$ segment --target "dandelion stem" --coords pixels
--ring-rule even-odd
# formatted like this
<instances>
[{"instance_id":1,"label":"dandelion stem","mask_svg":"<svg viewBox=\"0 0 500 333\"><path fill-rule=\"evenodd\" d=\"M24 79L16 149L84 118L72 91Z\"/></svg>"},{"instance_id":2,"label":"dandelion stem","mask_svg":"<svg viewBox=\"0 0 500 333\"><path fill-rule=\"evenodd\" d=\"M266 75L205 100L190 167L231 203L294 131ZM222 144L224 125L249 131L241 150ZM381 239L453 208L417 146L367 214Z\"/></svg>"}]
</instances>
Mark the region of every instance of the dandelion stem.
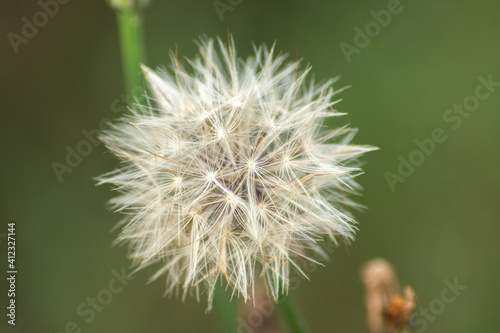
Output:
<instances>
[{"instance_id":1,"label":"dandelion stem","mask_svg":"<svg viewBox=\"0 0 500 333\"><path fill-rule=\"evenodd\" d=\"M141 8L140 4L144 2L133 0L110 0L110 4L116 13L119 33L122 64L126 91L132 99L140 103L143 98L144 82L140 67L145 61L145 51L142 25Z\"/></svg>"},{"instance_id":2,"label":"dandelion stem","mask_svg":"<svg viewBox=\"0 0 500 333\"><path fill-rule=\"evenodd\" d=\"M278 300L278 308L282 318L285 323L289 333L305 333L309 332L303 319L299 311L291 299L287 296L281 293Z\"/></svg>"},{"instance_id":3,"label":"dandelion stem","mask_svg":"<svg viewBox=\"0 0 500 333\"><path fill-rule=\"evenodd\" d=\"M216 312L222 324L225 333L230 333L237 332L237 312L235 308L236 305L231 304L229 299L229 295L225 292L223 286L217 285L214 292L214 304ZM233 302L236 304L238 302Z\"/></svg>"},{"instance_id":4,"label":"dandelion stem","mask_svg":"<svg viewBox=\"0 0 500 333\"><path fill-rule=\"evenodd\" d=\"M145 49L143 36L141 10L141 5L149 3L145 0L109 0L110 6L115 10L117 19L119 33L122 65L126 90L132 98L131 100L143 105L144 99L142 92L144 89L144 80L141 74L141 66L145 61ZM230 304L229 297L225 292L222 286L215 288L214 299L214 304L224 329L228 333L234 333L237 329L237 312L234 306Z\"/></svg>"}]
</instances>

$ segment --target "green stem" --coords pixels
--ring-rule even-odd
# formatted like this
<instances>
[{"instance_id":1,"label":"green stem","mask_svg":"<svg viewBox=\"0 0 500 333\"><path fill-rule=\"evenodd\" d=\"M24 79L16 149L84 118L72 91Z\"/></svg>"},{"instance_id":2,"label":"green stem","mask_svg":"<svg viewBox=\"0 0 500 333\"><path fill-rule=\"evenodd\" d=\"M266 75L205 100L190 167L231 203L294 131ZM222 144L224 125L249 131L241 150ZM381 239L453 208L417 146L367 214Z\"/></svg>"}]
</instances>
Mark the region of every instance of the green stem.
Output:
<instances>
[{"instance_id":1,"label":"green stem","mask_svg":"<svg viewBox=\"0 0 500 333\"><path fill-rule=\"evenodd\" d=\"M142 23L141 10L135 1L111 1L111 6L115 9L116 13L119 33L121 54L125 85L126 90L132 99L140 103L143 101L144 81L141 71L140 65L145 62L145 53Z\"/></svg>"},{"instance_id":2,"label":"green stem","mask_svg":"<svg viewBox=\"0 0 500 333\"><path fill-rule=\"evenodd\" d=\"M213 303L217 314L222 324L225 333L237 333L237 316L238 314L235 305L231 304L230 300L230 296L224 289L222 285L218 284L215 289L214 294L214 298ZM238 302L233 302L236 304Z\"/></svg>"},{"instance_id":3,"label":"green stem","mask_svg":"<svg viewBox=\"0 0 500 333\"><path fill-rule=\"evenodd\" d=\"M144 88L144 81L141 71L140 65L145 62L145 51L143 35L142 20L140 10L140 5L141 1L127 0L110 0L110 4L116 11L120 41L121 54L125 85L126 90L134 100L142 104L144 100L143 92ZM229 297L222 286L218 286L215 291L214 298L214 304L224 327L225 332L229 333L233 333L237 331L237 312L234 306L230 304ZM299 312L290 299L283 294L279 296L278 307L290 333L307 333L308 331L302 318ZM142 3L147 3L147 1L142 0Z\"/></svg>"},{"instance_id":4,"label":"green stem","mask_svg":"<svg viewBox=\"0 0 500 333\"><path fill-rule=\"evenodd\" d=\"M289 333L305 333L309 332L303 319L299 311L292 301L287 295L281 294L278 300L278 306L281 316L287 327Z\"/></svg>"}]
</instances>

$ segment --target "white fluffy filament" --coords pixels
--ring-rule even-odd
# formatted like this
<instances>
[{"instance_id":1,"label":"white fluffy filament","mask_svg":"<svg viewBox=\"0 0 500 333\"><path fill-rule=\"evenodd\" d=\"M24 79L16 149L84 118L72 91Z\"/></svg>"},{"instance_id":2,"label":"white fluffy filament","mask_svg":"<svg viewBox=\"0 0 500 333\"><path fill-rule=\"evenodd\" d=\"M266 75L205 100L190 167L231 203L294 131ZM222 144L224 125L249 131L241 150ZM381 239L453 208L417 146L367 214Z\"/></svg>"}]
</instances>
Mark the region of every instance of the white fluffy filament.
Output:
<instances>
[{"instance_id":1,"label":"white fluffy filament","mask_svg":"<svg viewBox=\"0 0 500 333\"><path fill-rule=\"evenodd\" d=\"M323 119L342 115L333 109L337 92L332 87L334 79L321 85L304 83L309 70L299 71L297 62L286 64L284 55L276 56L264 46L255 49L255 55L245 60L237 59L233 42L227 47L219 40L217 49L213 40L202 39L200 43L201 57L190 62L194 75L185 71L173 55L173 70L158 72L143 68L151 93L147 105L137 107L131 116L115 124L102 136L109 149L121 158L124 167L99 177L101 182L114 184L121 195L112 200L115 209L126 214L118 242L128 242L133 262L139 269L158 262L162 267L152 279L166 274L167 293L182 291L184 298L190 291L207 293L210 309L216 281L222 276L237 295L242 295L246 301L251 296L256 278L263 278L271 298L277 299L279 292L286 291L291 267L300 271L300 259L312 261L311 254L325 254L317 242L327 236L336 242L339 238L347 242L354 237L354 221L344 207L355 204L345 197L360 187L351 178L360 173L355 157L374 148L348 144L355 132L345 127L329 131L322 128Z\"/></svg>"}]
</instances>

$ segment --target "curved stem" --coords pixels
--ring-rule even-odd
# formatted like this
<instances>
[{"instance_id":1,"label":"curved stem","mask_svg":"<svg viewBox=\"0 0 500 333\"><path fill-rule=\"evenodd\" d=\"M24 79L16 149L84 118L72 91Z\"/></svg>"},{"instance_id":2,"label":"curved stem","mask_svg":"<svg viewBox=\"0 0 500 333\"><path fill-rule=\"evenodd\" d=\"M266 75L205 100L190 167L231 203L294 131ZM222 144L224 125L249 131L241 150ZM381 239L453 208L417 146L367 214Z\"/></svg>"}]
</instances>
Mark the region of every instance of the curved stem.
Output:
<instances>
[{"instance_id":1,"label":"curved stem","mask_svg":"<svg viewBox=\"0 0 500 333\"><path fill-rule=\"evenodd\" d=\"M142 75L140 66L145 62L145 52L143 35L142 20L140 13L140 6L137 1L131 0L110 0L110 4L116 11L118 27L120 39L120 45L123 71L126 90L134 100L140 103L144 102L143 89L144 91L144 80ZM224 326L225 332L230 333L236 332L237 328L237 312L232 304L230 304L229 297L221 286L218 286L215 291L214 298L214 304ZM308 330L299 312L291 300L283 294L279 296L278 307L285 323L290 333L307 333ZM144 3L148 2L143 0Z\"/></svg>"},{"instance_id":2,"label":"curved stem","mask_svg":"<svg viewBox=\"0 0 500 333\"><path fill-rule=\"evenodd\" d=\"M289 333L305 333L309 332L304 320L303 319L301 314L293 302L287 295L281 294L279 297L277 306L278 306L280 313L282 318L285 323Z\"/></svg>"}]
</instances>

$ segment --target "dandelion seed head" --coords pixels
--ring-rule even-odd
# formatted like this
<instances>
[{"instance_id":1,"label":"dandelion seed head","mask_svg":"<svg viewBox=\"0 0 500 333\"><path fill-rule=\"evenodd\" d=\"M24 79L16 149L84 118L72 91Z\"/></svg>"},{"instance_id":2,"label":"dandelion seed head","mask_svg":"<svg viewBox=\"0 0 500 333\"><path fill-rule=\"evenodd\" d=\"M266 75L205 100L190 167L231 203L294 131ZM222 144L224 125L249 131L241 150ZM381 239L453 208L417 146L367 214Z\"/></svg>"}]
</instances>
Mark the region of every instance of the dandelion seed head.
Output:
<instances>
[{"instance_id":1,"label":"dandelion seed head","mask_svg":"<svg viewBox=\"0 0 500 333\"><path fill-rule=\"evenodd\" d=\"M334 79L319 85L307 76L311 68L301 69L298 62L286 63L286 55L276 55L273 48L255 47L255 54L247 59L237 58L233 41L227 46L221 40L205 39L199 41L200 56L189 62L193 71L187 72L174 57L171 70L154 70L143 68L150 90L147 103L134 108L131 115L115 123L103 136L103 142L122 160L122 167L100 177L100 182L114 185L120 195L111 201L113 208L125 214L117 241L128 245L133 263L139 269L154 264L160 269L152 278L165 277L167 294L207 294L210 309L216 282L222 278L235 294L249 300L258 278L262 279L271 297L277 300L279 293L287 290L291 269L303 274L300 261L317 262L311 258L316 254L325 257L319 241L326 239L349 241L354 237L355 223L348 209L356 205L348 196L361 188L353 179L361 172L357 157L374 148L349 144L355 132L345 126L329 131L323 124L324 120L342 115L333 108L338 90L333 89Z\"/></svg>"}]
</instances>

